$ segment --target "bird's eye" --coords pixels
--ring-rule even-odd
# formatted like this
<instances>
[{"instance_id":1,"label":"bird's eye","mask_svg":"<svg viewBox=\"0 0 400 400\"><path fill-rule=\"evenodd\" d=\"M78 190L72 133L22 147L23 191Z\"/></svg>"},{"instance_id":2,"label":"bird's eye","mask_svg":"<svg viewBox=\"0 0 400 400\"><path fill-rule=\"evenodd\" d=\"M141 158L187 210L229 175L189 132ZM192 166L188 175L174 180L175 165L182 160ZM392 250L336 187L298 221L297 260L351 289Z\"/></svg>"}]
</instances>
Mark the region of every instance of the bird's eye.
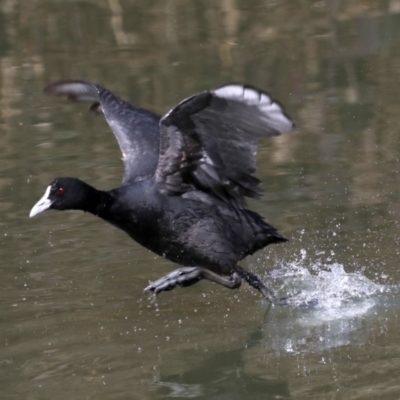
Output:
<instances>
[{"instance_id":1,"label":"bird's eye","mask_svg":"<svg viewBox=\"0 0 400 400\"><path fill-rule=\"evenodd\" d=\"M61 187L57 189L57 194L62 195L65 193L65 189Z\"/></svg>"}]
</instances>

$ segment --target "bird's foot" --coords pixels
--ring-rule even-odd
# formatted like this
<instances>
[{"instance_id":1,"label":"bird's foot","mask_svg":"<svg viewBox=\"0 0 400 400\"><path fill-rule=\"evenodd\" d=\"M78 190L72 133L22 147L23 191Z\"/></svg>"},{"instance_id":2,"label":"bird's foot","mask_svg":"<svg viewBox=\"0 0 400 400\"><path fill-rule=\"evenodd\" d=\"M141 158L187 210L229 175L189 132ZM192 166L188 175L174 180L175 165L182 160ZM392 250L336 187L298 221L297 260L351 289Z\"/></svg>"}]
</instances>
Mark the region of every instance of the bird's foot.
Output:
<instances>
[{"instance_id":1,"label":"bird's foot","mask_svg":"<svg viewBox=\"0 0 400 400\"><path fill-rule=\"evenodd\" d=\"M159 279L155 281L150 283L143 291L150 291L156 294L163 291L168 291L173 289L177 286L189 286L194 284L199 281L202 277L202 268L198 267L183 267L175 270Z\"/></svg>"},{"instance_id":2,"label":"bird's foot","mask_svg":"<svg viewBox=\"0 0 400 400\"><path fill-rule=\"evenodd\" d=\"M149 284L144 290L147 291L151 291L156 294L162 291L166 291L174 289L177 286L185 287L193 285L202 279L206 279L224 286L231 289L235 289L240 286L242 280L238 273L234 272L230 277L223 276L201 267L182 267L175 270L161 278Z\"/></svg>"}]
</instances>

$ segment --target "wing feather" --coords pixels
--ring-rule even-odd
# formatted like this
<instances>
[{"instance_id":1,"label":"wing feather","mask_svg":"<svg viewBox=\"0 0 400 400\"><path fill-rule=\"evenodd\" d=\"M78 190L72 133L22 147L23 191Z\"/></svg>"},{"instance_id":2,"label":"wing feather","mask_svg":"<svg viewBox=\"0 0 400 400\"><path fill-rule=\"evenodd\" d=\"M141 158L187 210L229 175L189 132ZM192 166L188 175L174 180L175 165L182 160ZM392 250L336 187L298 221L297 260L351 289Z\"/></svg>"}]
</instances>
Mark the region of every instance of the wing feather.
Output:
<instances>
[{"instance_id":1,"label":"wing feather","mask_svg":"<svg viewBox=\"0 0 400 400\"><path fill-rule=\"evenodd\" d=\"M97 84L91 82L79 80L57 81L46 86L44 90L47 93L60 96L66 96L68 100L79 102L93 102L89 110L96 113L103 113L106 120L114 134L119 144L123 157L124 167L123 184L128 184L148 178L154 175L158 162L158 154L155 149L159 149L159 116L149 111L134 106L115 95L110 91Z\"/></svg>"},{"instance_id":2,"label":"wing feather","mask_svg":"<svg viewBox=\"0 0 400 400\"><path fill-rule=\"evenodd\" d=\"M159 190L173 194L182 193L195 189L210 193L239 208L244 206L246 197L258 197L260 193L259 180L256 176L256 156L258 140L261 137L276 136L291 131L293 123L281 106L266 93L252 87L238 84L230 84L193 96L180 103L160 120L160 157L155 176Z\"/></svg>"}]
</instances>

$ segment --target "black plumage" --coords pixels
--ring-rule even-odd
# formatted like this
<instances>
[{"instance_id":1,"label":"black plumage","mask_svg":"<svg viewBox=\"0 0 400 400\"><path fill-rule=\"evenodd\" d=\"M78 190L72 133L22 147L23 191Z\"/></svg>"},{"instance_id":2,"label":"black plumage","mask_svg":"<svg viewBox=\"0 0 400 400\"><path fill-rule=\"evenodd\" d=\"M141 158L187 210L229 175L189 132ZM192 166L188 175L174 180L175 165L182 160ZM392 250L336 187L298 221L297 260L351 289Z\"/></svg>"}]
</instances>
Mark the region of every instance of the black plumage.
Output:
<instances>
[{"instance_id":1,"label":"black plumage","mask_svg":"<svg viewBox=\"0 0 400 400\"><path fill-rule=\"evenodd\" d=\"M57 178L50 185L43 196L31 211L31 217L49 208L60 210L78 209L92 213L124 231L137 242L159 255L184 266L150 284L146 289L156 292L173 289L176 285L188 286L204 278L231 288L239 287L242 278L258 290L270 301L277 304L284 304L285 300L276 298L271 289L256 276L237 265L243 258L270 244L287 241L258 214L246 208L245 197L258 197L260 193L259 181L256 175L255 157L259 138L277 135L291 131L293 124L280 105L267 94L255 88L238 84L230 84L195 95L181 102L162 118L151 112L133 106L99 85L83 81L61 81L49 85L44 89L48 93L67 96L70 100L92 102L91 110L103 113L118 141L123 155L124 169L122 186L109 191L99 191L75 178Z\"/></svg>"}]
</instances>

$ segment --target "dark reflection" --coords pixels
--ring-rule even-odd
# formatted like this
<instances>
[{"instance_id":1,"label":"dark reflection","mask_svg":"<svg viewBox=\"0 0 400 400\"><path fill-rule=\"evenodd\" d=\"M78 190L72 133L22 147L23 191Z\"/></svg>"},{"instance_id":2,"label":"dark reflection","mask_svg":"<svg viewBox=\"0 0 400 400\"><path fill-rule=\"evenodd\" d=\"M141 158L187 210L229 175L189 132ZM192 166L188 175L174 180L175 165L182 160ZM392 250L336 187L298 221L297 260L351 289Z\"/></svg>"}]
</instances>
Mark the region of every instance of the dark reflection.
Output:
<instances>
[{"instance_id":1,"label":"dark reflection","mask_svg":"<svg viewBox=\"0 0 400 400\"><path fill-rule=\"evenodd\" d=\"M251 334L246 342L246 348L223 352L215 351L198 365L183 371L179 374L173 374L163 373L163 367L156 383L159 388L158 393L166 398L227 399L240 400L245 398L258 399L275 399L279 398L286 399L291 398L288 384L285 380L262 378L249 371L244 359L246 351L258 345L263 339L262 329L260 327ZM195 358L193 352L189 350L184 358Z\"/></svg>"},{"instance_id":2,"label":"dark reflection","mask_svg":"<svg viewBox=\"0 0 400 400\"><path fill-rule=\"evenodd\" d=\"M335 390L335 382L329 379L337 373L336 362L344 358L352 369L353 357L364 359L362 346L369 346L367 357L380 351L379 346L371 348L390 333L391 327L388 318L397 321L397 316L392 312L399 307L398 287L390 287L387 294L376 296L369 301L365 299L354 301L343 308L343 316L331 314L331 310L310 308L306 309L276 307L268 305L262 324L254 328L248 328L246 337L242 339L240 348L226 351L213 350L211 355L207 356L198 350L187 350L178 356L184 360L198 360L194 363L186 362L180 373L169 373L168 361L161 362L159 368L160 372L155 381L160 398L241 399L247 396L256 399L296 398L304 389L295 382L294 377L303 381L310 392L320 393L328 388ZM315 375L314 369L328 370L327 380L312 382L311 376ZM339 380L338 386L342 385L348 377Z\"/></svg>"}]
</instances>

